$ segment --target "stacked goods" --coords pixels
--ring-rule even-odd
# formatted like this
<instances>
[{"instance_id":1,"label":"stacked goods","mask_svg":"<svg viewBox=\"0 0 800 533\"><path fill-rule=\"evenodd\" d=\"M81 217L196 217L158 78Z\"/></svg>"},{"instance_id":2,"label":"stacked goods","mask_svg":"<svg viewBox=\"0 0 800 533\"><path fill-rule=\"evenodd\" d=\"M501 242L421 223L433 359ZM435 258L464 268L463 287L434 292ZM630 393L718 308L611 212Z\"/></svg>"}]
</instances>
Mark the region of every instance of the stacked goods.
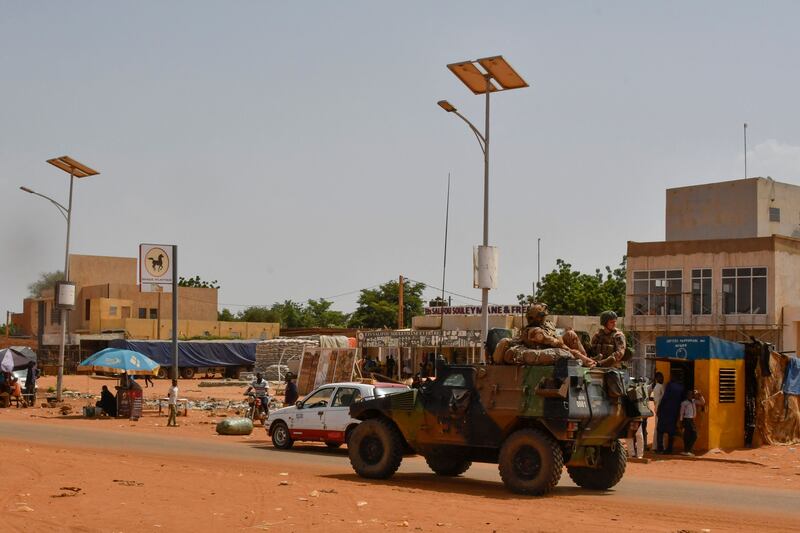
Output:
<instances>
[{"instance_id":1,"label":"stacked goods","mask_svg":"<svg viewBox=\"0 0 800 533\"><path fill-rule=\"evenodd\" d=\"M255 364L255 372L259 372L263 374L264 378L269 381L276 381L282 379L287 370L286 366L289 360L300 360L305 346L319 346L319 336L313 337L289 338L280 338L268 340L258 343L256 347Z\"/></svg>"},{"instance_id":2,"label":"stacked goods","mask_svg":"<svg viewBox=\"0 0 800 533\"><path fill-rule=\"evenodd\" d=\"M532 349L528 348L521 344L510 348L505 352L503 357L505 364L528 365L538 366L549 365L553 365L557 359L562 358L572 359L572 354L567 350L560 348Z\"/></svg>"}]
</instances>

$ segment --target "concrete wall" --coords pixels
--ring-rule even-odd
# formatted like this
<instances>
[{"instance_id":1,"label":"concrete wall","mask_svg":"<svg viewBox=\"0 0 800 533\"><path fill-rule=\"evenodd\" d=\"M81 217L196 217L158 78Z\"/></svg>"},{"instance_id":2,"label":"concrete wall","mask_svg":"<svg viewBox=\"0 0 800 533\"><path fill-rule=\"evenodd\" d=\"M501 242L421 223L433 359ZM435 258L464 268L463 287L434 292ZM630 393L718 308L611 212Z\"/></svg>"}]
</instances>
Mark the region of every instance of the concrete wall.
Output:
<instances>
[{"instance_id":1,"label":"concrete wall","mask_svg":"<svg viewBox=\"0 0 800 533\"><path fill-rule=\"evenodd\" d=\"M666 192L666 241L744 238L777 235L800 237L800 187L764 178L745 179L669 189ZM770 208L780 208L780 222L770 222L769 217Z\"/></svg>"},{"instance_id":2,"label":"concrete wall","mask_svg":"<svg viewBox=\"0 0 800 533\"><path fill-rule=\"evenodd\" d=\"M744 179L733 181L667 189L666 194L666 241L758 237L758 221L756 209L757 179Z\"/></svg>"}]
</instances>

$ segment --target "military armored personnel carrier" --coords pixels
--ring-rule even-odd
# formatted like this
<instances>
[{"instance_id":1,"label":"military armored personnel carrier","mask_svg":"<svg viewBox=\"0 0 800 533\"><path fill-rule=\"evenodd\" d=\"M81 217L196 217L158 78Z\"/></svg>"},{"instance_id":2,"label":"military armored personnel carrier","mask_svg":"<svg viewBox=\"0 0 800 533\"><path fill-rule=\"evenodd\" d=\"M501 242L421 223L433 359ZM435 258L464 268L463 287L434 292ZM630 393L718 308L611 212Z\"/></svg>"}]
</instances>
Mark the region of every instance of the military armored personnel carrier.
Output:
<instances>
[{"instance_id":1,"label":"military armored personnel carrier","mask_svg":"<svg viewBox=\"0 0 800 533\"><path fill-rule=\"evenodd\" d=\"M617 484L623 476L626 466L626 453L619 439L635 432L643 417L652 415L646 404L646 390L643 384L628 379L626 372L613 369L585 368L572 359L562 358L547 366L507 365L474 366L438 364L436 378L419 388L390 396L355 402L350 408L351 416L362 421L353 431L348 443L350 461L355 471L364 478L388 479L396 472L404 455L416 453L424 456L429 467L440 476L457 476L467 471L473 462L496 463L505 486L514 493L544 495L558 484L564 465L576 485L589 489L606 490Z\"/></svg>"}]
</instances>

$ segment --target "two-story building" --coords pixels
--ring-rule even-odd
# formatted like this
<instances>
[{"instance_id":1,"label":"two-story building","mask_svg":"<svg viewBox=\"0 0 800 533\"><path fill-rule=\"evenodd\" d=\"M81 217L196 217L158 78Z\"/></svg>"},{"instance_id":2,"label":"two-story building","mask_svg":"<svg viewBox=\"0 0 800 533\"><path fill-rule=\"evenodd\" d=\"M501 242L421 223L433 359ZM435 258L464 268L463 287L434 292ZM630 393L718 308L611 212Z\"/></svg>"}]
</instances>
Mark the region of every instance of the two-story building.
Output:
<instances>
[{"instance_id":1,"label":"two-story building","mask_svg":"<svg viewBox=\"0 0 800 533\"><path fill-rule=\"evenodd\" d=\"M779 350L796 350L800 327L800 187L766 178L752 178L671 189L666 190L666 240L658 242L627 242L627 287L625 329L632 333L635 356L642 361L655 358L656 337L669 335L714 336L730 340L746 340L750 335L775 344ZM652 364L646 364L647 372L652 372Z\"/></svg>"}]
</instances>

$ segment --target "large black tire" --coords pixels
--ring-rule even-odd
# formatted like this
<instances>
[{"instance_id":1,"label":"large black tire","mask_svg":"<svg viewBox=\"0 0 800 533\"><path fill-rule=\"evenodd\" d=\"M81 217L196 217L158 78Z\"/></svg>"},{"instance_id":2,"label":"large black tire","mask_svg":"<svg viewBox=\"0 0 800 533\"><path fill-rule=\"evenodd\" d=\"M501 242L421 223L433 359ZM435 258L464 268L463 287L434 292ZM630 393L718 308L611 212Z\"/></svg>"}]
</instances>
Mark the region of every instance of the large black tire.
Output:
<instances>
[{"instance_id":1,"label":"large black tire","mask_svg":"<svg viewBox=\"0 0 800 533\"><path fill-rule=\"evenodd\" d=\"M287 426L283 421L276 421L272 428L271 435L273 446L279 449L286 450L290 449L294 443Z\"/></svg>"},{"instance_id":2,"label":"large black tire","mask_svg":"<svg viewBox=\"0 0 800 533\"><path fill-rule=\"evenodd\" d=\"M501 447L499 458L499 469L500 475L506 487L513 492L521 494L541 496L549 492L558 484L563 468L563 457L561 449L553 438L538 429L522 429L510 435Z\"/></svg>"},{"instance_id":3,"label":"large black tire","mask_svg":"<svg viewBox=\"0 0 800 533\"><path fill-rule=\"evenodd\" d=\"M386 479L392 476L398 468L402 460L403 450L403 439L399 431L393 423L385 419L376 418L367 420L361 423L353 430L348 443L348 452L351 464L356 473L365 478L378 479Z\"/></svg>"},{"instance_id":4,"label":"large black tire","mask_svg":"<svg viewBox=\"0 0 800 533\"><path fill-rule=\"evenodd\" d=\"M622 478L626 469L627 459L626 453L620 441L616 441L612 447L605 447L600 449L599 454L599 468L581 467L567 467L568 474L575 484L583 488L594 490L608 490L617 484Z\"/></svg>"},{"instance_id":5,"label":"large black tire","mask_svg":"<svg viewBox=\"0 0 800 533\"><path fill-rule=\"evenodd\" d=\"M433 472L441 476L455 477L465 473L470 467L472 462L456 451L444 448L437 448L425 455L426 462Z\"/></svg>"},{"instance_id":6,"label":"large black tire","mask_svg":"<svg viewBox=\"0 0 800 533\"><path fill-rule=\"evenodd\" d=\"M180 374L182 378L187 379L191 379L194 377L195 373L195 369L191 367L185 367L180 369Z\"/></svg>"},{"instance_id":7,"label":"large black tire","mask_svg":"<svg viewBox=\"0 0 800 533\"><path fill-rule=\"evenodd\" d=\"M161 366L158 371L157 374L157 378L160 379L168 379L170 374L171 368Z\"/></svg>"}]
</instances>

